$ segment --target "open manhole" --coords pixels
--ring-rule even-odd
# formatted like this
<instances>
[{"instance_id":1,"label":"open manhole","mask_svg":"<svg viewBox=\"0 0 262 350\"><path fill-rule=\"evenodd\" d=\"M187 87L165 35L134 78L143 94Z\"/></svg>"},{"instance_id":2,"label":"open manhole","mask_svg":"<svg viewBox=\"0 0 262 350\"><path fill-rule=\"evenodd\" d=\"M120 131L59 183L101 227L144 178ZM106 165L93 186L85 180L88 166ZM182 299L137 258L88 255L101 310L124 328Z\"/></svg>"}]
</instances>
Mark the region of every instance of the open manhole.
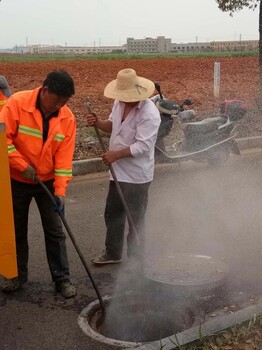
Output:
<instances>
[{"instance_id":1,"label":"open manhole","mask_svg":"<svg viewBox=\"0 0 262 350\"><path fill-rule=\"evenodd\" d=\"M84 332L90 337L98 341L117 347L133 347L148 342L156 341L175 334L191 327L195 321L195 314L192 308L172 303L159 304L152 296L152 294L144 293L130 292L122 295L111 297L108 296L103 298L105 305L105 316L102 315L101 308L98 300L94 301L81 311L78 321L79 325Z\"/></svg>"}]
</instances>

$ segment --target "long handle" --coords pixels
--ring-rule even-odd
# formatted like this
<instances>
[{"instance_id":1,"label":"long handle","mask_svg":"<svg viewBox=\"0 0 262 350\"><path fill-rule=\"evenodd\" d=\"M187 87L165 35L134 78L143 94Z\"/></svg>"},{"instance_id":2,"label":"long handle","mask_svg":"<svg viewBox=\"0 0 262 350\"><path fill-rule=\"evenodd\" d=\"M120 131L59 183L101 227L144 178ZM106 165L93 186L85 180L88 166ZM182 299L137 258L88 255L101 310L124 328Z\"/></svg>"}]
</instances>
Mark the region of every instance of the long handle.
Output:
<instances>
[{"instance_id":1,"label":"long handle","mask_svg":"<svg viewBox=\"0 0 262 350\"><path fill-rule=\"evenodd\" d=\"M138 234L127 204L121 188L112 165L110 163L109 168L113 178L120 198L125 210L128 220L128 222L134 234L135 241L138 246L140 246L140 242ZM105 152L106 152L106 148L98 128L96 124L94 124L94 128L100 144L101 149ZM93 115L97 115L92 111L92 105L90 101L86 101L86 106L87 108L89 113Z\"/></svg>"},{"instance_id":2,"label":"long handle","mask_svg":"<svg viewBox=\"0 0 262 350\"><path fill-rule=\"evenodd\" d=\"M70 228L67 222L63 213L59 210L57 210L57 211L64 225L73 244L84 267L91 281L96 293L99 300L103 315L105 312L105 307L100 293L96 284L94 280L91 272L81 251ZM52 202L57 209L59 208L58 207L56 201L54 197L42 181L36 176L34 176L35 181L40 185L49 197Z\"/></svg>"}]
</instances>

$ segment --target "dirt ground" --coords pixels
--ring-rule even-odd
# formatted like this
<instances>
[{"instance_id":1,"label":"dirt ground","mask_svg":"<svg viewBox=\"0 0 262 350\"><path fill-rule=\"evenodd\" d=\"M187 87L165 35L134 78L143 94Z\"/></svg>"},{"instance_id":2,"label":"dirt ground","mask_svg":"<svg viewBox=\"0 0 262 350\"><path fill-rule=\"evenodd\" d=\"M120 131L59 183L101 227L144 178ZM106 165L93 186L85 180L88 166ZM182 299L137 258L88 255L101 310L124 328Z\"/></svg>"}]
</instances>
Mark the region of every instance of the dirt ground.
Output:
<instances>
[{"instance_id":1,"label":"dirt ground","mask_svg":"<svg viewBox=\"0 0 262 350\"><path fill-rule=\"evenodd\" d=\"M25 63L1 63L1 75L5 75L9 82L12 92L23 90L32 89L40 85L48 72L54 69L65 69L71 74L75 82L76 94L68 104L77 118L77 138L74 159L92 158L101 154L100 148L84 141L90 134L90 130L86 126L84 115L86 111L84 103L87 97L93 102L94 110L98 115L106 118L110 112L113 101L102 96L105 85L116 77L117 72L124 68L134 68L138 74L160 83L163 94L168 98L173 99L180 104L184 98L190 98L195 102L194 107L197 111L199 119L218 113L219 101L236 98L244 100L251 108L249 113L238 124L238 137L262 135L262 125L257 108L258 78L259 67L257 57L245 57L241 58L223 58L219 59L221 66L221 75L220 96L219 100L214 98L214 66L215 58L175 58L120 60L72 61L29 62Z\"/></svg>"}]
</instances>

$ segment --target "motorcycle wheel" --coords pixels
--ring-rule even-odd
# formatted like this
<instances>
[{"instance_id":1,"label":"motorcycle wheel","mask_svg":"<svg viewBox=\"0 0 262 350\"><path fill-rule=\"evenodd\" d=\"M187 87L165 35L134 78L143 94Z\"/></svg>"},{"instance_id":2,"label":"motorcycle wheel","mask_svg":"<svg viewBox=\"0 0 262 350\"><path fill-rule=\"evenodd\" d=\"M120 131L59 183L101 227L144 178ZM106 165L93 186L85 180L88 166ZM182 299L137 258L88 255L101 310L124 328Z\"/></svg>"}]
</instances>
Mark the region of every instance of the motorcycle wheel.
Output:
<instances>
[{"instance_id":1,"label":"motorcycle wheel","mask_svg":"<svg viewBox=\"0 0 262 350\"><path fill-rule=\"evenodd\" d=\"M212 150L209 152L208 159L207 158L209 165L210 165L214 167L218 167L223 165L228 159L230 154L230 150L228 146L226 144L226 146L218 148L219 149Z\"/></svg>"}]
</instances>

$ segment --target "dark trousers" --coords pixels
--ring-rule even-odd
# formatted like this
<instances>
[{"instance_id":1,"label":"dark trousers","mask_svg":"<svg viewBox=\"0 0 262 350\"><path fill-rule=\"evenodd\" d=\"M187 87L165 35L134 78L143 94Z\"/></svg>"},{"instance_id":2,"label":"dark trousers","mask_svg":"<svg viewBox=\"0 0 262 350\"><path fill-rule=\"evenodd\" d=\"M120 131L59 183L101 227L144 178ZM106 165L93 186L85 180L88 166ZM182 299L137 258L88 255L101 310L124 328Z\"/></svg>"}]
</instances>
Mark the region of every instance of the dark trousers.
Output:
<instances>
[{"instance_id":1,"label":"dark trousers","mask_svg":"<svg viewBox=\"0 0 262 350\"><path fill-rule=\"evenodd\" d=\"M57 281L69 278L69 266L65 241L65 235L62 229L62 224L59 215L55 212L50 199L40 185L36 184L27 184L13 180L11 182L15 230L17 255L18 273L19 277L24 281L26 281L28 277L28 258L29 254L28 237L28 220L29 208L32 198L34 198L38 207L44 232L46 253L49 266L53 281ZM53 186L53 179L44 183L52 194L54 193Z\"/></svg>"},{"instance_id":2,"label":"dark trousers","mask_svg":"<svg viewBox=\"0 0 262 350\"><path fill-rule=\"evenodd\" d=\"M145 217L148 201L148 190L151 183L138 184L119 182L122 191L135 227L139 237L140 244L139 247L135 239L135 234L132 229L132 225L129 225L129 231L127 237L127 253L128 257L136 256L144 253L145 233ZM116 187L114 181L110 181L106 204L105 212L104 216L107 230L105 244L107 253L114 259L120 259L122 256L124 240L124 234L126 218L126 212Z\"/></svg>"}]
</instances>

